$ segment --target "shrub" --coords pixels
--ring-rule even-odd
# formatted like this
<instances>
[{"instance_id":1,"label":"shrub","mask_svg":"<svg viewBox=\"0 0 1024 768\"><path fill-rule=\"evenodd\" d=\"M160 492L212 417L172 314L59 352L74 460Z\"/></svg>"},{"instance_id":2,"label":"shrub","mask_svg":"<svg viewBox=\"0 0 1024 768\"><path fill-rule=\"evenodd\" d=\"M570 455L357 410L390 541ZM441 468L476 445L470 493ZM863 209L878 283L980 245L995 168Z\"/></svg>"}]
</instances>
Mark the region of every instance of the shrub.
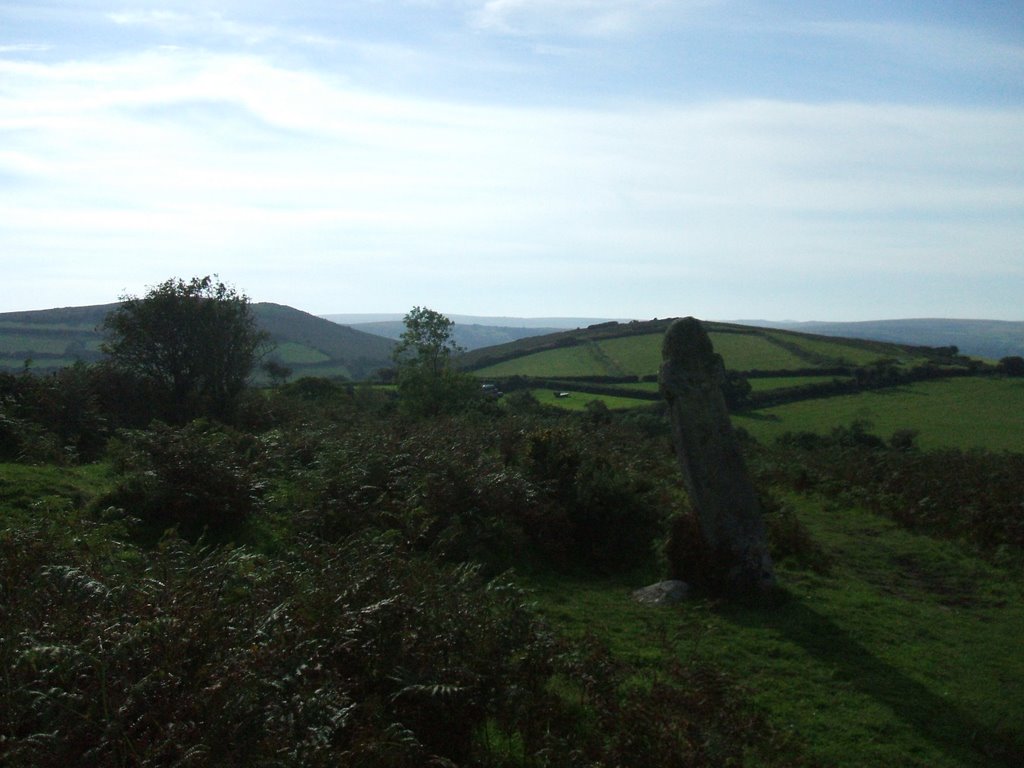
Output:
<instances>
[{"instance_id":1,"label":"shrub","mask_svg":"<svg viewBox=\"0 0 1024 768\"><path fill-rule=\"evenodd\" d=\"M193 541L205 532L218 539L237 533L241 525L259 508L263 484L252 472L243 448L253 448L244 438L222 427L202 421L195 421L179 429L155 423L149 431L124 433L117 463L125 476L116 489L95 502L97 507L112 506L120 507L143 523L146 536L153 542L166 528L176 528L181 535Z\"/></svg>"}]
</instances>

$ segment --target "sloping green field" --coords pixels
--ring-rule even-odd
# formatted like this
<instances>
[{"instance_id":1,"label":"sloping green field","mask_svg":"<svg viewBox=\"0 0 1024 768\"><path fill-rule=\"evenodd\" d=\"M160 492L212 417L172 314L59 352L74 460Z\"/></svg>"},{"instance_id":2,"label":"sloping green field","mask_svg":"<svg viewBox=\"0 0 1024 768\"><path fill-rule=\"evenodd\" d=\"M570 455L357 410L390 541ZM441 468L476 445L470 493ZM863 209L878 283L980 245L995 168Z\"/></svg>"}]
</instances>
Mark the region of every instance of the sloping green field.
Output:
<instances>
[{"instance_id":1,"label":"sloping green field","mask_svg":"<svg viewBox=\"0 0 1024 768\"><path fill-rule=\"evenodd\" d=\"M836 426L847 425L856 420L869 421L869 431L885 437L900 429L919 430L919 444L924 448L955 447L967 449L977 447L993 450L1024 451L1024 379L972 378L917 383L913 385L857 394L797 402L733 416L733 423L744 428L760 441L768 441L787 431L826 433Z\"/></svg>"},{"instance_id":2,"label":"sloping green field","mask_svg":"<svg viewBox=\"0 0 1024 768\"><path fill-rule=\"evenodd\" d=\"M770 371L833 367L841 365L866 365L885 359L894 359L909 363L922 361L924 357L913 357L899 347L877 343L832 340L781 331L723 326L708 323L710 337L716 352L720 353L728 369L738 371ZM581 334L574 344L532 352L524 343L522 353L515 357L474 370L475 374L482 377L527 376L548 378L598 376L649 376L657 373L661 363L662 332L589 339Z\"/></svg>"},{"instance_id":3,"label":"sloping green field","mask_svg":"<svg viewBox=\"0 0 1024 768\"><path fill-rule=\"evenodd\" d=\"M606 362L597 355L592 345L583 344L575 346L542 351L489 366L473 372L476 376L483 378L492 378L510 376L526 376L555 378L569 376L602 376L611 375Z\"/></svg>"}]
</instances>

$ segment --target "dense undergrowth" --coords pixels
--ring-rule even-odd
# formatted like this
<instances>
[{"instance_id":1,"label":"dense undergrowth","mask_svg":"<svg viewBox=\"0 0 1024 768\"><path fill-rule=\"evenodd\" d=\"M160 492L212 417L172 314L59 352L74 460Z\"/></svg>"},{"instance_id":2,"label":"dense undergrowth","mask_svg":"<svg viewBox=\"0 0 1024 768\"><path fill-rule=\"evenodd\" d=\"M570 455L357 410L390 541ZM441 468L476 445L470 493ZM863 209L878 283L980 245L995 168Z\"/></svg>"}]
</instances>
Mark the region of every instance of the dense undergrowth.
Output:
<instances>
[{"instance_id":1,"label":"dense undergrowth","mask_svg":"<svg viewBox=\"0 0 1024 768\"><path fill-rule=\"evenodd\" d=\"M662 656L658 669L622 654L600 633L566 633L531 605L519 574L535 580L652 580L665 571L659 555L670 520L686 508L665 426L643 416L618 417L596 408L578 416L548 411L521 397L506 407L483 401L461 413L422 419L406 418L386 394L311 379L246 398L229 424L201 420L173 427L86 398L66 425L38 397L61 399L61 390L26 381L6 383L0 457L77 472L89 460L110 473L44 498L0 487L0 762L14 766L80 765L641 766L812 765L822 762L791 724L776 722L718 658ZM811 580L835 567L834 557L785 499L791 489L870 507L908 526L969 543L997 559L1020 554L1020 457L920 452L907 435L888 445L853 427L825 438L795 436L775 446L747 446L762 492L774 556Z\"/></svg>"}]
</instances>

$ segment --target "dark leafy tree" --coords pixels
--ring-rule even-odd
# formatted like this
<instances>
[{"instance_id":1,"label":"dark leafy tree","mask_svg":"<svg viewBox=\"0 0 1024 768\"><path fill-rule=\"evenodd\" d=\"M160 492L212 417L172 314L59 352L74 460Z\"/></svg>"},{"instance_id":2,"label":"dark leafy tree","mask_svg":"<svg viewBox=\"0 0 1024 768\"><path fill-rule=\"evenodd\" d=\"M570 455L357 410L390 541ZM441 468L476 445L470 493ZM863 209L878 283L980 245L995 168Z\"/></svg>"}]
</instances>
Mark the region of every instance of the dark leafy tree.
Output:
<instances>
[{"instance_id":1,"label":"dark leafy tree","mask_svg":"<svg viewBox=\"0 0 1024 768\"><path fill-rule=\"evenodd\" d=\"M267 337L257 326L247 296L208 276L187 281L173 278L151 288L145 297L124 296L119 307L108 315L103 325L108 337L103 349L114 365L138 376L155 386L162 400L161 414L169 421L183 423L198 415L226 418L246 384L254 365L266 349Z\"/></svg>"}]
</instances>

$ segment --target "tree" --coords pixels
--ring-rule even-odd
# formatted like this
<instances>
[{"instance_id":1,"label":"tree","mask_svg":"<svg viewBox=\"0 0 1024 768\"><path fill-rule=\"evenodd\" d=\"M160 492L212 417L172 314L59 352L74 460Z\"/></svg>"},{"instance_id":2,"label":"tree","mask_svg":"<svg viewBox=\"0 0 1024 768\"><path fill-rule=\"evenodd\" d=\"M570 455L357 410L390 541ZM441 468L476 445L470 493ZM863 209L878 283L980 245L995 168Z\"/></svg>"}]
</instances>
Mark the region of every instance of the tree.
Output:
<instances>
[{"instance_id":1,"label":"tree","mask_svg":"<svg viewBox=\"0 0 1024 768\"><path fill-rule=\"evenodd\" d=\"M474 379L451 368L451 355L462 351L452 337L453 322L441 313L417 306L404 316L405 329L392 355L398 366L398 386L403 409L417 415L430 415L457 410L472 398L477 389Z\"/></svg>"},{"instance_id":2,"label":"tree","mask_svg":"<svg viewBox=\"0 0 1024 768\"><path fill-rule=\"evenodd\" d=\"M269 360L263 363L263 369L270 379L272 387L276 389L284 385L293 372L293 369L276 360Z\"/></svg>"},{"instance_id":3,"label":"tree","mask_svg":"<svg viewBox=\"0 0 1024 768\"><path fill-rule=\"evenodd\" d=\"M1006 375L1015 377L1024 376L1024 359L1020 356L1005 356L999 360L997 370Z\"/></svg>"},{"instance_id":4,"label":"tree","mask_svg":"<svg viewBox=\"0 0 1024 768\"><path fill-rule=\"evenodd\" d=\"M455 323L442 314L429 309L416 306L404 317L405 330L401 335L400 340L393 353L393 357L400 367L419 367L434 375L439 375L449 366L451 355L463 351L454 341L452 334Z\"/></svg>"},{"instance_id":5,"label":"tree","mask_svg":"<svg viewBox=\"0 0 1024 768\"><path fill-rule=\"evenodd\" d=\"M108 315L103 324L107 337L102 349L113 364L145 381L156 389L162 402L163 418L181 424L199 415L223 418L229 415L255 364L265 351L268 338L257 326L248 298L216 279L207 276L187 281L174 277L154 287L142 298L125 296L118 308Z\"/></svg>"}]
</instances>

